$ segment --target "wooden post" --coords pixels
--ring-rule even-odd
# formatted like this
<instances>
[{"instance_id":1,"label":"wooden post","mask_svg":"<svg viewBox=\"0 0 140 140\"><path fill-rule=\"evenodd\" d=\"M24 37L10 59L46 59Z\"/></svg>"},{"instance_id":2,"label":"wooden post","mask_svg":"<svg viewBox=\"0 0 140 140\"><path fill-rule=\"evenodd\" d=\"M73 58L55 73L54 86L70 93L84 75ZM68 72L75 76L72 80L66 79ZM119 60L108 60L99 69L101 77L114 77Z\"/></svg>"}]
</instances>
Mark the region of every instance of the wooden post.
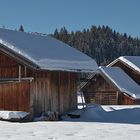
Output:
<instances>
[{"instance_id":1,"label":"wooden post","mask_svg":"<svg viewBox=\"0 0 140 140\"><path fill-rule=\"evenodd\" d=\"M61 104L60 103L61 99L60 94L61 96L60 91L60 81L61 83L60 78L60 70L58 73L58 111L60 114L61 110L61 105L60 107Z\"/></svg>"},{"instance_id":2,"label":"wooden post","mask_svg":"<svg viewBox=\"0 0 140 140\"><path fill-rule=\"evenodd\" d=\"M21 65L19 65L19 82L21 82Z\"/></svg>"},{"instance_id":3,"label":"wooden post","mask_svg":"<svg viewBox=\"0 0 140 140\"><path fill-rule=\"evenodd\" d=\"M116 93L116 105L118 105L118 90Z\"/></svg>"},{"instance_id":4,"label":"wooden post","mask_svg":"<svg viewBox=\"0 0 140 140\"><path fill-rule=\"evenodd\" d=\"M27 69L25 65L24 67L24 75L26 78L27 74Z\"/></svg>"},{"instance_id":5,"label":"wooden post","mask_svg":"<svg viewBox=\"0 0 140 140\"><path fill-rule=\"evenodd\" d=\"M99 94L100 99L99 103L100 102L101 105L102 103L102 94Z\"/></svg>"},{"instance_id":6,"label":"wooden post","mask_svg":"<svg viewBox=\"0 0 140 140\"><path fill-rule=\"evenodd\" d=\"M71 84L70 81L71 83L70 78L70 72L68 72L68 96L70 100L69 101L68 105L71 109L72 105L71 107L71 100L73 100L73 98L71 98L71 94L72 94L74 93L71 93L70 84Z\"/></svg>"}]
</instances>

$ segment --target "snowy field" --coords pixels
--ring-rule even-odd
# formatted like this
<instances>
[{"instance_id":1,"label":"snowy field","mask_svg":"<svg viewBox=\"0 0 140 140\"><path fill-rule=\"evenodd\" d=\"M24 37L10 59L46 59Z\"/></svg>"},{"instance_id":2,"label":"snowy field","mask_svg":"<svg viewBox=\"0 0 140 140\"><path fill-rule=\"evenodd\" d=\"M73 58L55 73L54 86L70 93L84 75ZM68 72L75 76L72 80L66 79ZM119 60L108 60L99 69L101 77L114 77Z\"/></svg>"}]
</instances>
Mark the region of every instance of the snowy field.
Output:
<instances>
[{"instance_id":1,"label":"snowy field","mask_svg":"<svg viewBox=\"0 0 140 140\"><path fill-rule=\"evenodd\" d=\"M101 123L93 122L42 122L22 123L21 123L0 122L0 140L8 140L6 139L13 140L48 140L46 139L55 140L139 140L140 138L140 125L128 124Z\"/></svg>"},{"instance_id":2,"label":"snowy field","mask_svg":"<svg viewBox=\"0 0 140 140\"><path fill-rule=\"evenodd\" d=\"M6 139L13 140L60 140L140 140L140 106L105 106L89 105L86 109L78 111L83 114L81 114L81 118L77 119L71 119L67 117L66 116L65 121L53 122L47 122L43 121L41 122L19 123L13 123L4 121L0 121L0 140L8 140Z\"/></svg>"}]
</instances>

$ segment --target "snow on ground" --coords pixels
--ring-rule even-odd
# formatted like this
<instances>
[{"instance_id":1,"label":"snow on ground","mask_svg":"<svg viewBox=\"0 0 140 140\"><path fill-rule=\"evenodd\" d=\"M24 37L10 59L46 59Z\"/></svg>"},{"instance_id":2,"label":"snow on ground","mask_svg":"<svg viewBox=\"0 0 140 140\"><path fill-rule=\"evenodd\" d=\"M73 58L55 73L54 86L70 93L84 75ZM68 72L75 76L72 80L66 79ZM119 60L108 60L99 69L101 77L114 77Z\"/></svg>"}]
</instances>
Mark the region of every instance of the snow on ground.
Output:
<instances>
[{"instance_id":1,"label":"snow on ground","mask_svg":"<svg viewBox=\"0 0 140 140\"><path fill-rule=\"evenodd\" d=\"M140 106L136 105L136 106L131 105L125 106L109 106L91 105L86 105L88 106L84 109L78 110L77 112L75 110L73 114L77 114L77 113L81 114L81 117L77 119L66 118L65 120L72 121L89 122L97 122L114 123L121 123L136 124L140 124Z\"/></svg>"},{"instance_id":2,"label":"snow on ground","mask_svg":"<svg viewBox=\"0 0 140 140\"><path fill-rule=\"evenodd\" d=\"M41 121L41 122L19 123L15 123L0 121L0 140L8 140L6 139L15 140L19 140L17 139L24 140L26 139L31 140L64 140L73 140L71 139L80 140L133 140L139 140L140 138L140 106L106 106L88 105L88 107L84 110L82 115L81 118L77 119L70 119L66 121L50 122ZM121 117L124 116L126 117ZM117 120L115 119L118 118ZM126 119L127 121L124 120Z\"/></svg>"},{"instance_id":3,"label":"snow on ground","mask_svg":"<svg viewBox=\"0 0 140 140\"><path fill-rule=\"evenodd\" d=\"M6 139L15 140L26 140L24 139L31 140L73 140L71 139L78 140L128 140L126 139L133 140L139 140L140 138L140 127L139 125L125 124L115 124L109 123L83 122L42 122L22 123L16 123L4 122L0 122L0 132L1 132L0 136L0 140L8 140Z\"/></svg>"}]
</instances>

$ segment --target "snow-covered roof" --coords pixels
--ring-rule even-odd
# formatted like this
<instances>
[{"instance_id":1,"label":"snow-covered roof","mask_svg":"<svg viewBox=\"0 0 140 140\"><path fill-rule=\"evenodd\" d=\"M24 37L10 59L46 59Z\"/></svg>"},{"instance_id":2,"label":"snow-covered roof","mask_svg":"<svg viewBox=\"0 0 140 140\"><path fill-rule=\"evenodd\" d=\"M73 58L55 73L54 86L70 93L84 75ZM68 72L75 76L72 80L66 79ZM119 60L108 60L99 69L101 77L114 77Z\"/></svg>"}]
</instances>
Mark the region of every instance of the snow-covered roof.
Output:
<instances>
[{"instance_id":1,"label":"snow-covered roof","mask_svg":"<svg viewBox=\"0 0 140 140\"><path fill-rule=\"evenodd\" d=\"M105 76L108 79L114 84L115 87L116 85L116 89L117 87L120 91L125 93L131 96L132 97L138 99L136 98L140 98L140 86L127 75L121 68L117 67L100 67L99 70L100 68L101 75Z\"/></svg>"},{"instance_id":2,"label":"snow-covered roof","mask_svg":"<svg viewBox=\"0 0 140 140\"><path fill-rule=\"evenodd\" d=\"M53 70L72 71L90 72L95 71L98 67L95 61L86 55L62 42L49 36L45 36L34 34L17 31L14 31L6 29L1 29L0 27L0 50L3 46L7 51L12 51L15 55L22 56L22 58L35 65L39 67L39 69Z\"/></svg>"},{"instance_id":3,"label":"snow-covered roof","mask_svg":"<svg viewBox=\"0 0 140 140\"><path fill-rule=\"evenodd\" d=\"M109 64L108 66L112 66L113 65L117 62L120 61L127 65L138 72L140 72L140 56L122 56L120 57Z\"/></svg>"}]
</instances>

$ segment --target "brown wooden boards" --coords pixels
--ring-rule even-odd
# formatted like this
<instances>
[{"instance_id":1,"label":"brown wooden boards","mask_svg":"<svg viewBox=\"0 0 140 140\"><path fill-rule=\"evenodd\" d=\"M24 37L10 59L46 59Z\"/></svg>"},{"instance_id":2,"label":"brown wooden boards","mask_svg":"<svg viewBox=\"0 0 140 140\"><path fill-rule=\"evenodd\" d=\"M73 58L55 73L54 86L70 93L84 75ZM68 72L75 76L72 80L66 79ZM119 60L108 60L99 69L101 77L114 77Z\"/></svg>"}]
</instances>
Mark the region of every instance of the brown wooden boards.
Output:
<instances>
[{"instance_id":1,"label":"brown wooden boards","mask_svg":"<svg viewBox=\"0 0 140 140\"><path fill-rule=\"evenodd\" d=\"M30 97L29 86L29 82L24 82L18 83L12 82L14 83L0 84L0 108L4 110L8 110L25 111L30 112Z\"/></svg>"}]
</instances>

